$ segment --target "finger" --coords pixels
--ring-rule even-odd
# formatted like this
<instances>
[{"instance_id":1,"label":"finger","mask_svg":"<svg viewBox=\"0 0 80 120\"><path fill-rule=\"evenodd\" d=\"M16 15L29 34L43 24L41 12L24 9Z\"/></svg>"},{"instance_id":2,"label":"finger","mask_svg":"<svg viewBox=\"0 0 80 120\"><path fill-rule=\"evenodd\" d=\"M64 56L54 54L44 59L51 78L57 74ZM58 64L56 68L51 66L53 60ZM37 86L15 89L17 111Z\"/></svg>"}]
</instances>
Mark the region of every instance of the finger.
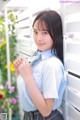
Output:
<instances>
[{"instance_id":1,"label":"finger","mask_svg":"<svg viewBox=\"0 0 80 120\"><path fill-rule=\"evenodd\" d=\"M19 58L15 60L14 63L17 67L21 65L22 62L22 58Z\"/></svg>"},{"instance_id":2,"label":"finger","mask_svg":"<svg viewBox=\"0 0 80 120\"><path fill-rule=\"evenodd\" d=\"M13 62L14 68L17 69L18 69L18 64L17 66L16 62Z\"/></svg>"}]
</instances>

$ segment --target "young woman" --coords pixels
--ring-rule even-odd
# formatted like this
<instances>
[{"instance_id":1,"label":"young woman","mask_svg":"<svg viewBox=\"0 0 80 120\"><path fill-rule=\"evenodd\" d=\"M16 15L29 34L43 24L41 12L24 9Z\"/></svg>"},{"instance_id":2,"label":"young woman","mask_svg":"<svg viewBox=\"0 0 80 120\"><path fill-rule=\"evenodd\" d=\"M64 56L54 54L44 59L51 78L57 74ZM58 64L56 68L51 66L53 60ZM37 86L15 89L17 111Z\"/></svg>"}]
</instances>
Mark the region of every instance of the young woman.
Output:
<instances>
[{"instance_id":1,"label":"young woman","mask_svg":"<svg viewBox=\"0 0 80 120\"><path fill-rule=\"evenodd\" d=\"M51 10L47 10L49 11L43 11L40 13L38 15L35 19L33 23L33 37L36 44L38 50L37 53L37 57L39 53L39 59L36 60L31 63L33 64L29 64L29 63L26 59L22 58L18 58L18 59L14 61L14 66L18 75L18 77L17 81L20 98L24 112L24 120L63 120L63 116L62 115L58 110L58 109L60 106L62 101L62 97L65 89L66 83L66 77L63 65L63 38L62 23L60 15L55 11Z\"/></svg>"}]
</instances>

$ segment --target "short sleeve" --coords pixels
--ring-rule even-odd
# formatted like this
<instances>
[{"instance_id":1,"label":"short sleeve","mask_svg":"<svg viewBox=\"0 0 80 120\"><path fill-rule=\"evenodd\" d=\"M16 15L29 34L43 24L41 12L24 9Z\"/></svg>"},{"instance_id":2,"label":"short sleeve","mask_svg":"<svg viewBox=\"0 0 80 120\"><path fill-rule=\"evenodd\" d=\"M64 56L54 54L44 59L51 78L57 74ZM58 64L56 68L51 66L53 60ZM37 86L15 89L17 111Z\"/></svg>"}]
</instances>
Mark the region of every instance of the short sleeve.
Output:
<instances>
[{"instance_id":1,"label":"short sleeve","mask_svg":"<svg viewBox=\"0 0 80 120\"><path fill-rule=\"evenodd\" d=\"M42 91L44 98L54 98L54 99L58 98L58 92L60 84L62 79L62 75L60 62L52 59L48 61L47 62L44 67L43 69L42 76L43 76L42 79L43 83L42 81Z\"/></svg>"}]
</instances>

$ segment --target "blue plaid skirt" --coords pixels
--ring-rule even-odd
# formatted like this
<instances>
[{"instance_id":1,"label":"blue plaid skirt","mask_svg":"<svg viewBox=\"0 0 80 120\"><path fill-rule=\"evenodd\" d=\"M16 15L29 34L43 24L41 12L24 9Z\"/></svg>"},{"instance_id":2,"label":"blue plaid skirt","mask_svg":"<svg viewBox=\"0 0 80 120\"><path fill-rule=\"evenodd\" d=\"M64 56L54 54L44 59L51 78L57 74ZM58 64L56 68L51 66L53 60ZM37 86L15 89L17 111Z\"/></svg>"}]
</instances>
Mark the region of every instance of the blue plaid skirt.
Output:
<instances>
[{"instance_id":1,"label":"blue plaid skirt","mask_svg":"<svg viewBox=\"0 0 80 120\"><path fill-rule=\"evenodd\" d=\"M52 111L50 115L46 117L43 117L37 109L36 111L28 112L24 112L24 116L23 120L64 120L62 115L58 110Z\"/></svg>"}]
</instances>

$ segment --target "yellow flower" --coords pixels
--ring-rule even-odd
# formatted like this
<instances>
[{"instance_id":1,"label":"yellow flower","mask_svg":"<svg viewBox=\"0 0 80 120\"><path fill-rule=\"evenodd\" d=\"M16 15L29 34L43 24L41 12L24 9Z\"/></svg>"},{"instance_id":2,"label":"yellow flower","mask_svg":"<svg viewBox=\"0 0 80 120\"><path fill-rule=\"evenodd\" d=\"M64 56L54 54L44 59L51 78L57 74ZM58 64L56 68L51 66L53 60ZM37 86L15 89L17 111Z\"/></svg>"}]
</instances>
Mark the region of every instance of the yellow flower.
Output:
<instances>
[{"instance_id":1,"label":"yellow flower","mask_svg":"<svg viewBox=\"0 0 80 120\"><path fill-rule=\"evenodd\" d=\"M2 47L2 43L0 46L0 50Z\"/></svg>"},{"instance_id":2,"label":"yellow flower","mask_svg":"<svg viewBox=\"0 0 80 120\"><path fill-rule=\"evenodd\" d=\"M1 44L0 45L0 49L4 46L6 45L6 40L3 40Z\"/></svg>"},{"instance_id":3,"label":"yellow flower","mask_svg":"<svg viewBox=\"0 0 80 120\"><path fill-rule=\"evenodd\" d=\"M11 61L10 66L10 68L12 72L15 72L15 69L13 63Z\"/></svg>"},{"instance_id":4,"label":"yellow flower","mask_svg":"<svg viewBox=\"0 0 80 120\"><path fill-rule=\"evenodd\" d=\"M15 72L15 70L14 66L12 62L10 62L10 70L13 72ZM8 65L6 65L5 67L7 70L8 66Z\"/></svg>"},{"instance_id":5,"label":"yellow flower","mask_svg":"<svg viewBox=\"0 0 80 120\"><path fill-rule=\"evenodd\" d=\"M7 70L8 66L8 65L6 65L5 67Z\"/></svg>"},{"instance_id":6,"label":"yellow flower","mask_svg":"<svg viewBox=\"0 0 80 120\"><path fill-rule=\"evenodd\" d=\"M2 46L6 45L6 40L3 40L2 45Z\"/></svg>"},{"instance_id":7,"label":"yellow flower","mask_svg":"<svg viewBox=\"0 0 80 120\"><path fill-rule=\"evenodd\" d=\"M11 66L11 71L14 72L15 72L15 70L14 66Z\"/></svg>"},{"instance_id":8,"label":"yellow flower","mask_svg":"<svg viewBox=\"0 0 80 120\"><path fill-rule=\"evenodd\" d=\"M0 94L5 95L5 90L0 90Z\"/></svg>"}]
</instances>

